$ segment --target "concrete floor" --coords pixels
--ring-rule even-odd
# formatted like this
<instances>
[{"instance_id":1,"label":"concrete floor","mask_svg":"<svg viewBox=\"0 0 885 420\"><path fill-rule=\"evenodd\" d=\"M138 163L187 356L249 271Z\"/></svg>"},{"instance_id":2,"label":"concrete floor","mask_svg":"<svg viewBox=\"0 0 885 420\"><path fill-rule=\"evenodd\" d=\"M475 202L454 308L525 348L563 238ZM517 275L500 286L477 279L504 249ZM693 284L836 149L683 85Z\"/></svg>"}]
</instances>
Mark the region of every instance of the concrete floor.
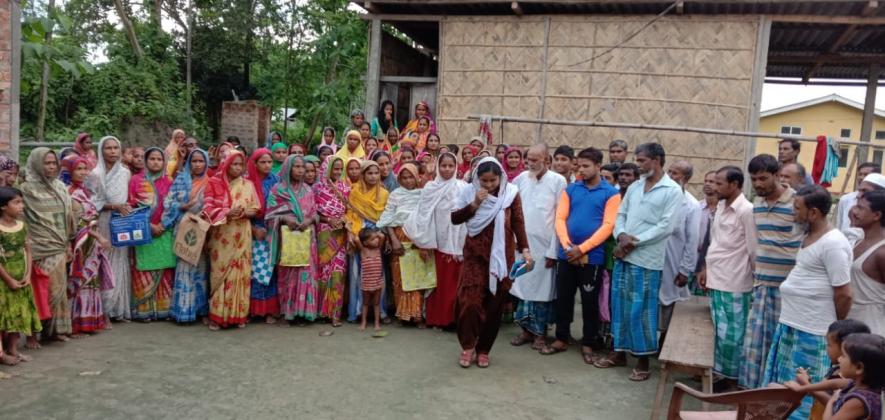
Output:
<instances>
[{"instance_id":1,"label":"concrete floor","mask_svg":"<svg viewBox=\"0 0 885 420\"><path fill-rule=\"evenodd\" d=\"M651 380L640 384L628 381L629 368L597 369L582 363L577 345L558 355L542 356L527 346L516 348L508 340L519 331L513 325L502 328L488 369L462 369L455 364L460 350L454 333L389 325L386 338L373 338L347 323L328 338L318 334L332 328L323 323L300 328L251 324L246 329L211 332L203 326L178 326L168 323L138 324L116 324L112 331L67 343L46 344L42 350L28 352L35 361L0 370L17 376L0 382L0 405L4 418L144 419L149 418L226 419L333 418L400 419L421 418L444 419L648 419L659 374L655 366ZM676 378L695 386L690 379Z\"/></svg>"}]
</instances>

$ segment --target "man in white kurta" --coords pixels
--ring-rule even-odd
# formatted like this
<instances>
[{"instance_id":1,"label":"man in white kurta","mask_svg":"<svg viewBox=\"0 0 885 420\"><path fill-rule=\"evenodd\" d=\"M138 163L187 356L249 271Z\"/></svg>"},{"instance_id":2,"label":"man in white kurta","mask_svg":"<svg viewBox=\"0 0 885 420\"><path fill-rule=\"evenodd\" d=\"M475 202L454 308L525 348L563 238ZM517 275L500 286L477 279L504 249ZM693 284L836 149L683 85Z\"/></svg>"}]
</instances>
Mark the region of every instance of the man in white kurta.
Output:
<instances>
[{"instance_id":1,"label":"man in white kurta","mask_svg":"<svg viewBox=\"0 0 885 420\"><path fill-rule=\"evenodd\" d=\"M533 270L517 278L509 292L520 299L514 319L522 328L522 333L513 339L511 345L521 345L532 342L532 348L539 349L544 345L548 324L553 321L552 302L555 296L553 269L557 254L557 243L555 229L556 206L560 195L567 185L564 177L548 169L546 163L547 145L539 144L530 148L527 155L528 170L516 177L514 182L524 200L523 209L526 233L532 255L546 255L546 264L536 264Z\"/></svg>"},{"instance_id":2,"label":"man in white kurta","mask_svg":"<svg viewBox=\"0 0 885 420\"><path fill-rule=\"evenodd\" d=\"M693 166L688 161L678 161L670 165L667 175L683 188L684 201L673 215L674 230L667 243L659 293L660 306L661 310L659 328L662 333L662 340L667 330L674 306L676 302L688 300L691 294L686 285L690 276L695 270L697 264L700 220L702 213L697 201L685 188L693 173Z\"/></svg>"}]
</instances>

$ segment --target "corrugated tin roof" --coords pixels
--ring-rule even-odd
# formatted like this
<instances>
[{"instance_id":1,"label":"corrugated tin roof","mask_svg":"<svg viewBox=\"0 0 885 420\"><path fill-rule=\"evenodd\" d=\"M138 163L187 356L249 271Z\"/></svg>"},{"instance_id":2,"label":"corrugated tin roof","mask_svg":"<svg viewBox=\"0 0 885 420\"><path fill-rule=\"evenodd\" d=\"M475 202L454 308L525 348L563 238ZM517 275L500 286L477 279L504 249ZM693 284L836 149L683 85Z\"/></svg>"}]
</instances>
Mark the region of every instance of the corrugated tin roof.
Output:
<instances>
[{"instance_id":1,"label":"corrugated tin roof","mask_svg":"<svg viewBox=\"0 0 885 420\"><path fill-rule=\"evenodd\" d=\"M870 63L880 62L885 76L885 24L867 25L780 22L775 20L771 29L767 75L771 77L843 79L866 79ZM867 9L871 2L855 0L833 1L816 0L808 1L741 0L684 0L683 14L798 15L825 16L868 16L885 17L885 0L875 9ZM509 0L478 1L452 0L385 0L369 2L362 0L353 2L364 7L369 3L373 14L458 15L510 15L514 13ZM566 0L549 0L545 1L519 1L518 5L524 14L658 14L671 5L672 1L630 0L613 1L595 0L580 1ZM432 22L389 22L431 49L438 49L438 26Z\"/></svg>"}]
</instances>

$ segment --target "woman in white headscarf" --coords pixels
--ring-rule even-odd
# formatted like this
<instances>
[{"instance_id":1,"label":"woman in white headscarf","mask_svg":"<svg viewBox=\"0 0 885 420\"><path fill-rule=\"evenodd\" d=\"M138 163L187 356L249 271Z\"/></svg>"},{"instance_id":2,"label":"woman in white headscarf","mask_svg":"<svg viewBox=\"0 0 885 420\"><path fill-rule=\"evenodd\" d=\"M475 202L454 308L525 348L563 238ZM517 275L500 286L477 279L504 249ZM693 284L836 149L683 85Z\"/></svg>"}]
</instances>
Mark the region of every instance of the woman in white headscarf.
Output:
<instances>
[{"instance_id":1,"label":"woman in white headscarf","mask_svg":"<svg viewBox=\"0 0 885 420\"><path fill-rule=\"evenodd\" d=\"M99 228L102 235L110 239L110 220L112 211L126 216L133 209L127 204L128 198L128 188L131 176L130 171L122 163L122 144L116 137L106 136L100 140L98 164L90 175L88 185L93 194L93 200L95 207L101 211L99 218ZM115 276L115 283L113 288L102 291L102 302L105 313L109 319L120 320L130 320L131 276L129 253L129 247L111 247L108 251L108 257Z\"/></svg>"},{"instance_id":2,"label":"woman in white headscarf","mask_svg":"<svg viewBox=\"0 0 885 420\"><path fill-rule=\"evenodd\" d=\"M464 260L460 275L456 304L457 332L462 349L459 364L466 369L475 360L479 367L484 368L489 366L489 353L497 335L504 305L507 301L511 281L509 271L515 260L516 251L520 250L528 269L534 264L530 251L524 225L524 217L517 187L509 183L502 167L494 158L483 158L473 172L472 181L461 193L455 207L459 209L451 214L452 224L466 224L468 234L463 249Z\"/></svg>"},{"instance_id":3,"label":"woman in white headscarf","mask_svg":"<svg viewBox=\"0 0 885 420\"><path fill-rule=\"evenodd\" d=\"M462 191L468 185L456 177L456 156L450 153L442 153L437 161L437 174L435 179L429 182L423 187L417 208L403 226L404 232L417 248L434 250L437 285L425 301L425 320L427 325L438 327L448 327L455 322L455 303L466 230L463 224L453 225L450 215L456 209L455 204Z\"/></svg>"}]
</instances>

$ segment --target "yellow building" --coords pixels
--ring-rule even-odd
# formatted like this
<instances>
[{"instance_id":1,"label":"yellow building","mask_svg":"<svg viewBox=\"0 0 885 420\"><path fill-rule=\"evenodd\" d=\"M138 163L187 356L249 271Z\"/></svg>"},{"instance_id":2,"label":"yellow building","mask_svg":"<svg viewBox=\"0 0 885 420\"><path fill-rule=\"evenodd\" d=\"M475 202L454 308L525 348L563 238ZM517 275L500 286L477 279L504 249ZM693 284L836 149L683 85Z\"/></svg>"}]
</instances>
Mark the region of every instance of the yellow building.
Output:
<instances>
[{"instance_id":1,"label":"yellow building","mask_svg":"<svg viewBox=\"0 0 885 420\"><path fill-rule=\"evenodd\" d=\"M835 94L761 112L759 132L786 133L811 137L822 135L859 141L864 104L856 102ZM829 190L836 194L841 192L846 175L850 176L845 192L854 191L854 173L846 174L854 153L855 145L845 145L840 148L839 173ZM876 110L873 124L872 143L885 145L885 110ZM810 174L816 145L810 142L801 142L801 152L798 160ZM756 154L766 153L777 156L778 139L757 139ZM884 150L871 149L867 159L882 164Z\"/></svg>"}]
</instances>

